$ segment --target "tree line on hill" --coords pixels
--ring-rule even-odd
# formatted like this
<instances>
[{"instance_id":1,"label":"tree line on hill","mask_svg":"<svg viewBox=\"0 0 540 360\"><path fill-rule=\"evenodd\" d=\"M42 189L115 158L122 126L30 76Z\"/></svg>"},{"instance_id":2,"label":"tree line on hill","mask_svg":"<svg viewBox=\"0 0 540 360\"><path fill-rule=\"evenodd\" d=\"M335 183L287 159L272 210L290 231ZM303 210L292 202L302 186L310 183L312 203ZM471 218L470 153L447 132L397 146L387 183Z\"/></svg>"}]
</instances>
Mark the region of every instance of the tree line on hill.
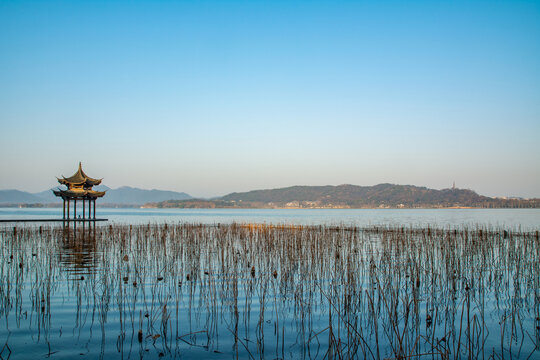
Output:
<instances>
[{"instance_id":1,"label":"tree line on hill","mask_svg":"<svg viewBox=\"0 0 540 360\"><path fill-rule=\"evenodd\" d=\"M493 198L480 195L469 189L445 189L439 190L409 185L380 184L373 186L341 185L337 186L295 186L278 189L260 190L238 193L233 193L211 200L200 199L170 200L146 204L145 207L164 208L441 208L462 207L485 208L540 208L540 199L513 199Z\"/></svg>"},{"instance_id":2,"label":"tree line on hill","mask_svg":"<svg viewBox=\"0 0 540 360\"><path fill-rule=\"evenodd\" d=\"M439 190L409 185L380 184L373 186L341 185L337 186L293 186L279 189L257 190L229 194L215 199L196 199L183 192L139 189L125 186L114 190L102 185L95 188L101 191L106 190L107 194L98 206L123 207L172 208L438 208L461 207L488 208L540 208L540 199L507 199L486 197L467 189L445 189ZM16 190L0 190L0 206L48 207L53 206L61 206L61 201L49 190L38 193L29 193Z\"/></svg>"}]
</instances>

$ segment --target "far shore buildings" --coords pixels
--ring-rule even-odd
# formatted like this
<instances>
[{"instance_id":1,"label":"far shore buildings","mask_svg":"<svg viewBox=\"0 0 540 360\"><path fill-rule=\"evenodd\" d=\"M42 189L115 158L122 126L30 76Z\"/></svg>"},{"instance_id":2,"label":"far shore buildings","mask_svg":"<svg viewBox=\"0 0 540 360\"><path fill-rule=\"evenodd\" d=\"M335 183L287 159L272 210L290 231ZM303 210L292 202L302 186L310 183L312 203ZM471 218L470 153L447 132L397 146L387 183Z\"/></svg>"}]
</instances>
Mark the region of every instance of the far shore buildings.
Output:
<instances>
[{"instance_id":1,"label":"far shore buildings","mask_svg":"<svg viewBox=\"0 0 540 360\"><path fill-rule=\"evenodd\" d=\"M63 189L53 190L54 194L63 199L63 219L70 220L70 202L74 201L74 211L73 218L77 220L77 201L82 201L82 219L96 219L95 204L97 198L103 197L105 195L105 191L96 191L92 190L92 187L100 184L103 179L95 179L86 175L82 169L81 163L79 163L79 168L75 174L68 178L62 176L62 178L57 178L59 183L66 186L68 189ZM86 217L86 203L88 203L88 217ZM67 217L66 214L66 208L67 210Z\"/></svg>"}]
</instances>

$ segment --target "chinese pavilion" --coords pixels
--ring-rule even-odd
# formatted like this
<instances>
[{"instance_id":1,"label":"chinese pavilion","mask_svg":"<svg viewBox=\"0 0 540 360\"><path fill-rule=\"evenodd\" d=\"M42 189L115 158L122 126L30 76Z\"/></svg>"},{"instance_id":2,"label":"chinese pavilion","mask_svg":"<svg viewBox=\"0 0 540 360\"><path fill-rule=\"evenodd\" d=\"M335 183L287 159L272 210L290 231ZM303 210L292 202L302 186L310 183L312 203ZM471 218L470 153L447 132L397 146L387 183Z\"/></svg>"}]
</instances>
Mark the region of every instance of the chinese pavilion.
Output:
<instances>
[{"instance_id":1,"label":"chinese pavilion","mask_svg":"<svg viewBox=\"0 0 540 360\"><path fill-rule=\"evenodd\" d=\"M79 163L79 167L77 172L69 178L62 176L62 178L57 178L59 183L68 186L66 190L59 189L53 191L55 195L63 199L63 219L70 219L70 201L74 201L74 217L76 220L77 214L77 201L83 201L83 210L82 219L86 219L86 203L88 200L88 219L96 219L95 212L95 203L96 199L105 195L105 191L96 191L92 190L92 187L101 183L102 179L93 179L86 175L82 169L81 163ZM66 207L67 209L67 218L66 215Z\"/></svg>"}]
</instances>

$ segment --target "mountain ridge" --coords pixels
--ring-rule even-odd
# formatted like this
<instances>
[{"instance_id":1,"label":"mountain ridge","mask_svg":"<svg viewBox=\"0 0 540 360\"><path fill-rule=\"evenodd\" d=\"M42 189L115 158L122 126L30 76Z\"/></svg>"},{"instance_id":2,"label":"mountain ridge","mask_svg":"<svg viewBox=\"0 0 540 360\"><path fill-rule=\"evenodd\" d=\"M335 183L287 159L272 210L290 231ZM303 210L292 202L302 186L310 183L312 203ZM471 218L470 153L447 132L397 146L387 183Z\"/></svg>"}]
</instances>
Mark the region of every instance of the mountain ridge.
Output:
<instances>
[{"instance_id":1,"label":"mountain ridge","mask_svg":"<svg viewBox=\"0 0 540 360\"><path fill-rule=\"evenodd\" d=\"M140 206L148 208L416 208L420 207L431 208L473 207L488 208L513 207L540 208L540 199L512 199L496 198L480 195L469 189L450 188L437 190L422 186L383 183L371 186L362 186L349 184L312 186L298 185L274 189L262 189L243 192L233 192L220 197L209 199L194 198L187 193L154 189L143 189L127 186L111 189L103 185L95 186L96 190L107 191L105 198L100 201L100 206ZM0 205L9 206L19 205L58 206L61 200L48 190L37 193L30 193L17 190L0 190Z\"/></svg>"},{"instance_id":2,"label":"mountain ridge","mask_svg":"<svg viewBox=\"0 0 540 360\"><path fill-rule=\"evenodd\" d=\"M244 193L232 193L224 196L220 200L235 201L251 201L274 202L296 201L303 202L317 202L324 204L337 203L350 206L374 205L374 203L387 203L391 205L411 205L415 203L426 203L433 204L443 202L465 203L473 201L484 201L492 198L479 195L472 190L460 189L431 189L423 186L407 185L399 185L386 183L369 186L360 186L351 184L318 186L294 186L276 189L256 190Z\"/></svg>"},{"instance_id":3,"label":"mountain ridge","mask_svg":"<svg viewBox=\"0 0 540 360\"><path fill-rule=\"evenodd\" d=\"M246 192L234 192L212 200L194 199L182 201L167 201L159 203L148 204L144 207L197 208L201 207L238 208L415 208L419 207L434 208L469 207L480 207L484 208L497 207L540 207L540 199L506 199L494 198L481 195L472 190L455 188L438 190L421 186L384 183L371 186L362 186L347 184L338 185L308 186L298 185L275 189L254 190Z\"/></svg>"},{"instance_id":4,"label":"mountain ridge","mask_svg":"<svg viewBox=\"0 0 540 360\"><path fill-rule=\"evenodd\" d=\"M101 203L104 204L130 205L142 205L149 202L158 202L168 200L187 200L192 198L188 193L154 189L150 190L127 186L122 186L116 189L112 189L104 185L98 185L93 188L99 191L107 191L106 196ZM0 190L0 204L6 205L29 204L50 204L61 203L61 199L55 196L51 190L59 187L54 188L35 193L26 192L18 190Z\"/></svg>"}]
</instances>

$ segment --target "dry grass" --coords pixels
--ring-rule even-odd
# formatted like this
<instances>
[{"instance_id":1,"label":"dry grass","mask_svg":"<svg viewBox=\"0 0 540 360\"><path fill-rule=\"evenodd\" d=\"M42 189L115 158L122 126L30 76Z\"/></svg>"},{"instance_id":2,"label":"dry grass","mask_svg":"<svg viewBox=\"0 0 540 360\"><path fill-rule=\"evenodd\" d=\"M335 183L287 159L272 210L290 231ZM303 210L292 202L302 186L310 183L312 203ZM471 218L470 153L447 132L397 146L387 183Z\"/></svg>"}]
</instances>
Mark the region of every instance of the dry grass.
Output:
<instances>
[{"instance_id":1,"label":"dry grass","mask_svg":"<svg viewBox=\"0 0 540 360\"><path fill-rule=\"evenodd\" d=\"M4 228L0 235L0 313L7 335L29 318L31 335L49 340L54 327L54 309L51 300L65 288L77 303L74 328L79 330L91 321L99 325L105 337L105 325L115 321L117 333L107 335L116 338L118 352L134 356L137 352L142 356L150 348L170 357L181 355L185 348L232 353L243 358L397 358L534 358L540 355L540 247L538 232L520 232L481 228L452 230L394 227L353 228L340 226L301 226L246 224L217 225L181 224L150 224L146 225L115 225L90 228L32 227Z\"/></svg>"}]
</instances>

